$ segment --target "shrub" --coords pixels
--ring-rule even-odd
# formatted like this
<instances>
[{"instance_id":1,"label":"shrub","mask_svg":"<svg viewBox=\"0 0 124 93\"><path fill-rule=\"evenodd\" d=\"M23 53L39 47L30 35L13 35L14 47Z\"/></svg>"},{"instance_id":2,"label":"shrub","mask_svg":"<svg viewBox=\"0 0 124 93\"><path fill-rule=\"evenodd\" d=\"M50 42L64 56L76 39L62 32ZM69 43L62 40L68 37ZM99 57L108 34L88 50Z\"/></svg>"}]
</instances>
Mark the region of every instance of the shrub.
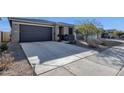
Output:
<instances>
[{"instance_id":1,"label":"shrub","mask_svg":"<svg viewBox=\"0 0 124 93\"><path fill-rule=\"evenodd\" d=\"M11 65L14 60L14 56L13 58L11 55L4 52L3 52L0 58L0 71L7 70L10 65Z\"/></svg>"},{"instance_id":2,"label":"shrub","mask_svg":"<svg viewBox=\"0 0 124 93\"><path fill-rule=\"evenodd\" d=\"M106 46L106 43L104 42L103 41L100 45Z\"/></svg>"},{"instance_id":3,"label":"shrub","mask_svg":"<svg viewBox=\"0 0 124 93\"><path fill-rule=\"evenodd\" d=\"M99 45L94 42L88 41L88 43L89 47L93 48L97 48L98 46Z\"/></svg>"},{"instance_id":4,"label":"shrub","mask_svg":"<svg viewBox=\"0 0 124 93\"><path fill-rule=\"evenodd\" d=\"M5 43L3 43L0 47L0 51L3 52L7 50L8 48L7 44Z\"/></svg>"}]
</instances>

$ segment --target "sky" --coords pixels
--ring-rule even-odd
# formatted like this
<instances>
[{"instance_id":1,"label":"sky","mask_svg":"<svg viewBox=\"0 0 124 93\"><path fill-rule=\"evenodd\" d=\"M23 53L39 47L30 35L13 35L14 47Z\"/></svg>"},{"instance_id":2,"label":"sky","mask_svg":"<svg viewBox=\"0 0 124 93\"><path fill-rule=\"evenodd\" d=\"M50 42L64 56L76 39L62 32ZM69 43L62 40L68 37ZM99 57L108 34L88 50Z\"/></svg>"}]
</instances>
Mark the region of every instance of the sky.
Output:
<instances>
[{"instance_id":1,"label":"sky","mask_svg":"<svg viewBox=\"0 0 124 93\"><path fill-rule=\"evenodd\" d=\"M31 17L29 18L39 19L43 19L56 22L62 22L74 24L78 23L81 19L82 20L84 21L88 19L90 20L94 20L94 19L98 22L100 22L103 26L104 29L115 29L124 31L124 17ZM0 31L3 31L8 32L12 29L11 28L9 24L8 19L6 17L2 17L0 21Z\"/></svg>"}]
</instances>

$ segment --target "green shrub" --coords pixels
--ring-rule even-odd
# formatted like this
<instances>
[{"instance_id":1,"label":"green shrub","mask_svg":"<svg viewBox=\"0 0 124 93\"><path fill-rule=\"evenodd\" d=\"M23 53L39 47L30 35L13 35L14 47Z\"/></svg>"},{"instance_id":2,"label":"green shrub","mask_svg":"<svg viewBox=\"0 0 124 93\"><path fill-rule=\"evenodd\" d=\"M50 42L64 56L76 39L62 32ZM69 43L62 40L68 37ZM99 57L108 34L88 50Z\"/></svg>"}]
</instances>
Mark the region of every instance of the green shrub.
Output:
<instances>
[{"instance_id":1,"label":"green shrub","mask_svg":"<svg viewBox=\"0 0 124 93\"><path fill-rule=\"evenodd\" d=\"M3 52L7 50L8 48L7 44L5 43L0 46L0 51Z\"/></svg>"},{"instance_id":2,"label":"green shrub","mask_svg":"<svg viewBox=\"0 0 124 93\"><path fill-rule=\"evenodd\" d=\"M100 45L106 46L106 43L104 42L103 41Z\"/></svg>"}]
</instances>

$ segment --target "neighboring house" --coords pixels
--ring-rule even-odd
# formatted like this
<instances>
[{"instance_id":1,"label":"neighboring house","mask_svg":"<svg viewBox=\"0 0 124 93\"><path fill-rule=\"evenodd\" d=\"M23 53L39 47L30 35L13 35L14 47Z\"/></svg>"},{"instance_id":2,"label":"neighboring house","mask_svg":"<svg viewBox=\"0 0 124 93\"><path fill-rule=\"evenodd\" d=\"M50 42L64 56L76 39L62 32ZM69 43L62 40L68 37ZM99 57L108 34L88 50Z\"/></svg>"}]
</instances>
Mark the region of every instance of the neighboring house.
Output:
<instances>
[{"instance_id":1,"label":"neighboring house","mask_svg":"<svg viewBox=\"0 0 124 93\"><path fill-rule=\"evenodd\" d=\"M112 34L108 33L105 32L101 34L101 38L110 38L112 36L110 35Z\"/></svg>"},{"instance_id":2,"label":"neighboring house","mask_svg":"<svg viewBox=\"0 0 124 93\"><path fill-rule=\"evenodd\" d=\"M111 29L107 30L104 30L106 31L102 33L101 38L118 38L118 36L114 35L113 34L114 31L118 31L115 29Z\"/></svg>"},{"instance_id":3,"label":"neighboring house","mask_svg":"<svg viewBox=\"0 0 124 93\"><path fill-rule=\"evenodd\" d=\"M88 40L95 40L99 38L101 38L101 32L98 36L98 38L96 34L92 35L88 35ZM84 34L84 36L80 34L78 34L76 35L78 40L86 40L86 36Z\"/></svg>"},{"instance_id":4,"label":"neighboring house","mask_svg":"<svg viewBox=\"0 0 124 93\"><path fill-rule=\"evenodd\" d=\"M60 22L53 22L45 20L35 19L18 18L10 17L9 20L11 28L11 41L14 42L18 43L19 42L29 42L46 41L56 41L61 40L59 41L66 40L70 40L66 38L72 37L70 38L74 37L74 25Z\"/></svg>"}]
</instances>

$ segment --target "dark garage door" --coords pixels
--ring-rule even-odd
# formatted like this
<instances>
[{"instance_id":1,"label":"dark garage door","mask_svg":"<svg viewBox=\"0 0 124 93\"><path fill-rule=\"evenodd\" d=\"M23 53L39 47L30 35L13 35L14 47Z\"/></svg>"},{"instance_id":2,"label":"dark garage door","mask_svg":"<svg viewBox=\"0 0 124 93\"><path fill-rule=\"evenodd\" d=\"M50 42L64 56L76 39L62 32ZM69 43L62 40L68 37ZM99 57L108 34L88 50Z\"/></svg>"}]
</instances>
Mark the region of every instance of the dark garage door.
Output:
<instances>
[{"instance_id":1,"label":"dark garage door","mask_svg":"<svg viewBox=\"0 0 124 93\"><path fill-rule=\"evenodd\" d=\"M52 39L52 28L50 27L43 27L39 26L27 25L20 25L20 42L30 42L45 41L51 41Z\"/></svg>"}]
</instances>

